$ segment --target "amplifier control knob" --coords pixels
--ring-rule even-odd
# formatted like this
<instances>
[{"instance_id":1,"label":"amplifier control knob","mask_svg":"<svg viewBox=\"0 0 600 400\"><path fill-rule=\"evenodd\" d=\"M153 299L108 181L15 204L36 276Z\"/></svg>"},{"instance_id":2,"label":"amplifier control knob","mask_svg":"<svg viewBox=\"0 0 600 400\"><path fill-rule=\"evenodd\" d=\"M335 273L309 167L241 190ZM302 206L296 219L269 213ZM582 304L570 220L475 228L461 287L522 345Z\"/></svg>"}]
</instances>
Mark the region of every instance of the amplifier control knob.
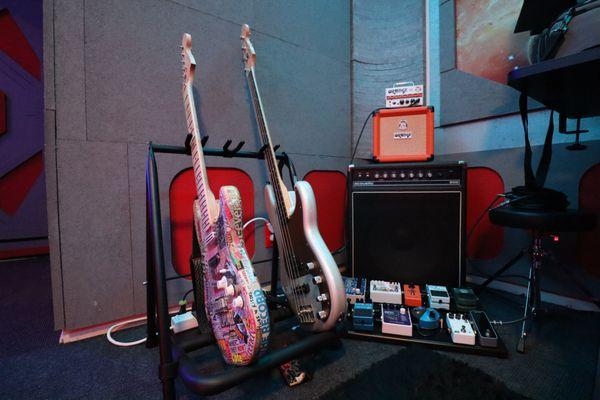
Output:
<instances>
[{"instance_id":1,"label":"amplifier control knob","mask_svg":"<svg viewBox=\"0 0 600 400\"><path fill-rule=\"evenodd\" d=\"M424 173L420 172L418 174L418 178L422 179L424 175L422 174Z\"/></svg>"},{"instance_id":2,"label":"amplifier control knob","mask_svg":"<svg viewBox=\"0 0 600 400\"><path fill-rule=\"evenodd\" d=\"M385 179L389 178L388 177L388 174L387 173L383 173L382 177Z\"/></svg>"},{"instance_id":3,"label":"amplifier control knob","mask_svg":"<svg viewBox=\"0 0 600 400\"><path fill-rule=\"evenodd\" d=\"M428 178L432 178L433 176L434 175L430 172L427 172L427 176Z\"/></svg>"},{"instance_id":4,"label":"amplifier control knob","mask_svg":"<svg viewBox=\"0 0 600 400\"><path fill-rule=\"evenodd\" d=\"M405 179L406 177L407 176L403 173L401 173L400 176L401 179Z\"/></svg>"},{"instance_id":5,"label":"amplifier control knob","mask_svg":"<svg viewBox=\"0 0 600 400\"><path fill-rule=\"evenodd\" d=\"M322 283L323 281L322 277L317 275L312 278L314 284L318 284L317 285Z\"/></svg>"},{"instance_id":6,"label":"amplifier control knob","mask_svg":"<svg viewBox=\"0 0 600 400\"><path fill-rule=\"evenodd\" d=\"M375 173L374 176L375 179L378 179L379 177L379 173Z\"/></svg>"},{"instance_id":7,"label":"amplifier control knob","mask_svg":"<svg viewBox=\"0 0 600 400\"><path fill-rule=\"evenodd\" d=\"M392 173L391 176L392 180L393 179L397 178L397 174L396 173Z\"/></svg>"},{"instance_id":8,"label":"amplifier control knob","mask_svg":"<svg viewBox=\"0 0 600 400\"><path fill-rule=\"evenodd\" d=\"M412 179L415 177L414 173L412 172L409 173L409 178Z\"/></svg>"}]
</instances>

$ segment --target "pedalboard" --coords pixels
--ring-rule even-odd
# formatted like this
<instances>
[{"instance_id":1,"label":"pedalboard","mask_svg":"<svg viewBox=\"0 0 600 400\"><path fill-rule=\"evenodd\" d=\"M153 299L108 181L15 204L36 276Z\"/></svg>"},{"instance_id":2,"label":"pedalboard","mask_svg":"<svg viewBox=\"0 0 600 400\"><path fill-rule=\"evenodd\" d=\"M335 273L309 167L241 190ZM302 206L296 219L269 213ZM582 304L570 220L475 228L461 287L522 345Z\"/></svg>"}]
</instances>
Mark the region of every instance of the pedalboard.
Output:
<instances>
[{"instance_id":1,"label":"pedalboard","mask_svg":"<svg viewBox=\"0 0 600 400\"><path fill-rule=\"evenodd\" d=\"M346 335L351 338L405 344L416 343L437 349L505 358L508 354L506 347L492 325L485 312L481 311L479 300L472 289L462 287L456 288L439 285L431 285L401 284L393 281L371 280L357 277L353 278L343 277L349 306ZM462 311L466 308L476 308L470 311Z\"/></svg>"},{"instance_id":2,"label":"pedalboard","mask_svg":"<svg viewBox=\"0 0 600 400\"><path fill-rule=\"evenodd\" d=\"M447 289L445 286L431 285L426 285L426 289L430 307L437 309L450 310L450 297Z\"/></svg>"},{"instance_id":3,"label":"pedalboard","mask_svg":"<svg viewBox=\"0 0 600 400\"><path fill-rule=\"evenodd\" d=\"M458 313L446 313L446 324L452 340L454 343L474 346L475 344L476 337L475 333L472 328L471 324L467 315Z\"/></svg>"},{"instance_id":4,"label":"pedalboard","mask_svg":"<svg viewBox=\"0 0 600 400\"><path fill-rule=\"evenodd\" d=\"M413 332L412 320L408 308L395 304L381 304L381 313L382 333L403 336L412 336Z\"/></svg>"},{"instance_id":5,"label":"pedalboard","mask_svg":"<svg viewBox=\"0 0 600 400\"><path fill-rule=\"evenodd\" d=\"M345 287L346 299L350 301L351 304L355 304L357 302L365 302L365 297L367 284L367 280L363 278L358 278L342 277L344 282Z\"/></svg>"},{"instance_id":6,"label":"pedalboard","mask_svg":"<svg viewBox=\"0 0 600 400\"><path fill-rule=\"evenodd\" d=\"M402 285L397 282L390 282L378 280L370 280L370 298L372 302L377 303L402 304Z\"/></svg>"},{"instance_id":7,"label":"pedalboard","mask_svg":"<svg viewBox=\"0 0 600 400\"><path fill-rule=\"evenodd\" d=\"M412 307L418 307L422 306L422 296L419 285L407 284L403 284L404 298L404 305Z\"/></svg>"}]
</instances>

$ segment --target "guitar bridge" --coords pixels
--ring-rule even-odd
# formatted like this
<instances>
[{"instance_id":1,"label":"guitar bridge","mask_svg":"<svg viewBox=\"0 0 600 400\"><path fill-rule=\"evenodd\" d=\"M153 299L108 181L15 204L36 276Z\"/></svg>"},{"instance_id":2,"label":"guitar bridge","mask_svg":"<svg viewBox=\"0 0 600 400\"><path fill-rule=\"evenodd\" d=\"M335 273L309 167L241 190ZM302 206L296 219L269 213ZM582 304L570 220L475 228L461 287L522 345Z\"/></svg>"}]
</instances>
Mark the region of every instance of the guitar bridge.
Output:
<instances>
[{"instance_id":1,"label":"guitar bridge","mask_svg":"<svg viewBox=\"0 0 600 400\"><path fill-rule=\"evenodd\" d=\"M301 324L311 324L315 322L315 316L313 311L312 306L308 305L304 306L301 306L297 314Z\"/></svg>"}]
</instances>

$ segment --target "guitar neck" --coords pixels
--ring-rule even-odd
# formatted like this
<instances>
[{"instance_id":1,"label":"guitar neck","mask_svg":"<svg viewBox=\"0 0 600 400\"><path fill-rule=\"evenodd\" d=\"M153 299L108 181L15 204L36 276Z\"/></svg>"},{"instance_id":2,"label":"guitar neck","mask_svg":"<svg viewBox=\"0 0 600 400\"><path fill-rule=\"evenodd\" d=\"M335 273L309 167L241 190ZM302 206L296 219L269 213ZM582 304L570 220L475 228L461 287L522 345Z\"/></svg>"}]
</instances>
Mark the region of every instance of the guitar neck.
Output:
<instances>
[{"instance_id":1,"label":"guitar neck","mask_svg":"<svg viewBox=\"0 0 600 400\"><path fill-rule=\"evenodd\" d=\"M191 153L193 161L193 165L194 175L197 192L198 200L200 207L202 222L202 227L207 227L211 220L209 208L209 192L208 183L200 134L191 84L184 82L183 93L184 105L185 109L187 126L188 133L192 135L191 146Z\"/></svg>"},{"instance_id":2,"label":"guitar neck","mask_svg":"<svg viewBox=\"0 0 600 400\"><path fill-rule=\"evenodd\" d=\"M277 162L264 112L262 106L262 102L256 81L254 67L251 67L246 74L248 84L251 95L262 144L267 146L264 154L269 174L269 178L275 192L277 201L283 203L280 205L284 206L283 202L282 193L287 190L283 184Z\"/></svg>"}]
</instances>

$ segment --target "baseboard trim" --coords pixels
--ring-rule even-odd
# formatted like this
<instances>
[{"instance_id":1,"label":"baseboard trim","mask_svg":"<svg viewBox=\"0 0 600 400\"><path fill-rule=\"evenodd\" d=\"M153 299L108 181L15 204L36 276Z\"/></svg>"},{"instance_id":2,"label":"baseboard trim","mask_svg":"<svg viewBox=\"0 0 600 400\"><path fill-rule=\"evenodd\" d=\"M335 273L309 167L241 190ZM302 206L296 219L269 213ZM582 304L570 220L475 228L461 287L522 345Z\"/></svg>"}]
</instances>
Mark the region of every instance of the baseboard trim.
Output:
<instances>
[{"instance_id":1,"label":"baseboard trim","mask_svg":"<svg viewBox=\"0 0 600 400\"><path fill-rule=\"evenodd\" d=\"M59 341L60 344L65 344L87 339L101 335L105 335L109 328L114 325L120 323L145 316L146 313L129 316L121 319L86 327L70 330L62 329ZM146 320L133 322L127 326L130 328L146 324ZM169 313L171 314L175 313L179 310L179 306L176 305L169 308Z\"/></svg>"},{"instance_id":2,"label":"baseboard trim","mask_svg":"<svg viewBox=\"0 0 600 400\"><path fill-rule=\"evenodd\" d=\"M583 311L600 312L600 308L593 303L586 301L543 291L541 293L542 301L566 307L574 310ZM527 287L515 284L497 280L490 282L488 287L499 290L518 295L526 295L527 291ZM466 278L467 283L481 284L486 281L486 278L480 276L468 274Z\"/></svg>"}]
</instances>

